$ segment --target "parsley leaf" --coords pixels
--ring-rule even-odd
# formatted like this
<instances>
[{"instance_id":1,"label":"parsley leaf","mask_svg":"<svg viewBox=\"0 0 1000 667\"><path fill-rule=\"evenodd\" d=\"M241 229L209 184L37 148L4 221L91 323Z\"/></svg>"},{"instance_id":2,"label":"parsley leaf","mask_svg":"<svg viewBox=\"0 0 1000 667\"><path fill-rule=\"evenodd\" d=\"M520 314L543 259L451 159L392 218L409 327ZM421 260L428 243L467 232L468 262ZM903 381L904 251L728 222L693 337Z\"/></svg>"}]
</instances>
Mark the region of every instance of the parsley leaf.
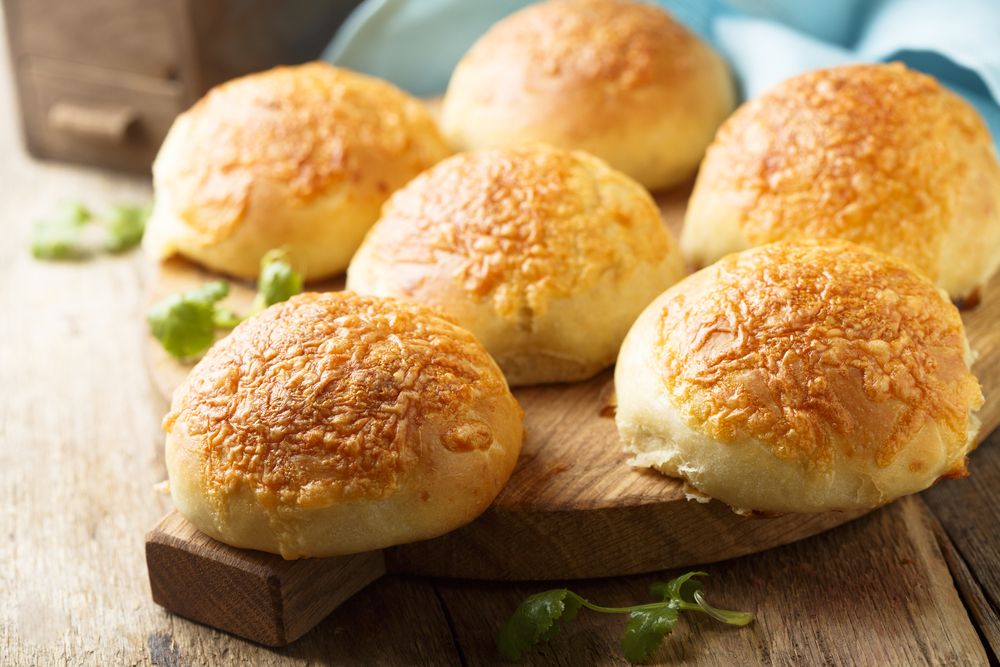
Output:
<instances>
[{"instance_id":1,"label":"parsley leaf","mask_svg":"<svg viewBox=\"0 0 1000 667\"><path fill-rule=\"evenodd\" d=\"M302 291L303 287L303 281L300 275L294 271L287 258L287 254L281 250L272 250L265 254L261 261L261 268L258 280L258 292L254 307L255 312L266 307L286 300Z\"/></svg>"},{"instance_id":2,"label":"parsley leaf","mask_svg":"<svg viewBox=\"0 0 1000 667\"><path fill-rule=\"evenodd\" d=\"M700 590L693 593L694 600L703 611L714 619L729 625L740 626L744 626L748 624L752 621L753 617L751 613L719 609L708 604Z\"/></svg>"},{"instance_id":3,"label":"parsley leaf","mask_svg":"<svg viewBox=\"0 0 1000 667\"><path fill-rule=\"evenodd\" d=\"M214 343L217 329L232 329L246 318L217 303L229 293L229 283L222 281L214 281L182 293L173 295L154 305L146 317L153 335L171 355L181 359L189 359L201 355ZM261 273L258 282L258 292L254 302L253 313L296 294L302 290L302 279L290 266L284 253L277 251L269 251L262 260Z\"/></svg>"},{"instance_id":4,"label":"parsley leaf","mask_svg":"<svg viewBox=\"0 0 1000 667\"><path fill-rule=\"evenodd\" d=\"M224 281L214 281L182 293L170 296L152 307L146 317L153 335L171 355L183 359L199 355L209 348L215 340L217 303L229 293L229 284Z\"/></svg>"},{"instance_id":5,"label":"parsley leaf","mask_svg":"<svg viewBox=\"0 0 1000 667\"><path fill-rule=\"evenodd\" d=\"M694 577L703 577L708 576L707 573L699 571L693 571L680 576L667 583L667 596L672 599L690 603L694 602L693 596L695 592L701 590L703 584Z\"/></svg>"},{"instance_id":6,"label":"parsley leaf","mask_svg":"<svg viewBox=\"0 0 1000 667\"><path fill-rule=\"evenodd\" d=\"M52 215L45 219L36 221L32 229L31 244L31 252L37 259L60 260L81 259L89 254L84 242L82 231L84 227L92 218L91 212L79 202L65 203Z\"/></svg>"},{"instance_id":7,"label":"parsley leaf","mask_svg":"<svg viewBox=\"0 0 1000 667\"><path fill-rule=\"evenodd\" d=\"M32 230L31 251L36 258L51 260L83 259L93 256L101 249L111 253L119 253L138 245L142 238L150 211L150 206L126 204L112 206L105 215L96 216L84 205L74 202L62 206L48 218L36 222ZM88 227L94 231L84 235L84 230Z\"/></svg>"},{"instance_id":8,"label":"parsley leaf","mask_svg":"<svg viewBox=\"0 0 1000 667\"><path fill-rule=\"evenodd\" d=\"M498 647L501 654L509 660L518 660L527 649L542 641L549 641L558 631L560 618L565 622L572 621L580 607L580 600L566 589L556 589L531 595L522 602L501 631L498 637Z\"/></svg>"},{"instance_id":9,"label":"parsley leaf","mask_svg":"<svg viewBox=\"0 0 1000 667\"><path fill-rule=\"evenodd\" d=\"M679 611L675 608L668 606L657 607L659 608L635 610L629 613L625 632L621 643L624 656L632 663L640 663L649 659L661 643L665 635L671 632L679 616Z\"/></svg>"},{"instance_id":10,"label":"parsley leaf","mask_svg":"<svg viewBox=\"0 0 1000 667\"><path fill-rule=\"evenodd\" d=\"M151 205L116 205L111 208L102 220L107 234L104 244L105 250L112 253L119 253L138 245L142 239L147 221L151 212Z\"/></svg>"},{"instance_id":11,"label":"parsley leaf","mask_svg":"<svg viewBox=\"0 0 1000 667\"><path fill-rule=\"evenodd\" d=\"M723 623L740 626L748 624L753 618L750 613L717 609L706 602L701 590L703 584L696 578L707 576L704 572L695 571L687 573L667 582L657 582L651 586L651 593L660 601L626 607L605 607L594 604L567 589L558 589L532 595L525 599L505 625L498 637L498 647L502 655L508 659L517 660L530 648L539 642L551 640L562 625L573 620L581 607L600 613L628 615L625 631L621 643L623 654L630 662L637 663L647 661L660 645L664 637L673 630L681 611L700 611Z\"/></svg>"}]
</instances>

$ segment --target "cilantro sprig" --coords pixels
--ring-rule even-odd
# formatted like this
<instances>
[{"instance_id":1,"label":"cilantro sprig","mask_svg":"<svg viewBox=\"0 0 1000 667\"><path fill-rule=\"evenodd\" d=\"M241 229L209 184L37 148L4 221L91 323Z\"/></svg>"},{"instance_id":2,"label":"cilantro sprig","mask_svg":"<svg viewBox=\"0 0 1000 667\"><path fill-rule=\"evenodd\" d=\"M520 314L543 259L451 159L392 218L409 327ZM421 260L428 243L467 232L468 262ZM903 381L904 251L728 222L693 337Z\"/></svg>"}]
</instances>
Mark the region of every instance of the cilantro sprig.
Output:
<instances>
[{"instance_id":1,"label":"cilantro sprig","mask_svg":"<svg viewBox=\"0 0 1000 667\"><path fill-rule=\"evenodd\" d=\"M47 218L37 221L32 228L31 249L34 256L39 259L60 260L78 259L83 257L83 229L92 216L88 209L77 203L66 203L61 206Z\"/></svg>"},{"instance_id":2,"label":"cilantro sprig","mask_svg":"<svg viewBox=\"0 0 1000 667\"><path fill-rule=\"evenodd\" d=\"M142 240L147 221L152 211L151 205L113 205L102 218L105 229L104 249L111 253L121 253L138 245Z\"/></svg>"},{"instance_id":3,"label":"cilantro sprig","mask_svg":"<svg viewBox=\"0 0 1000 667\"><path fill-rule=\"evenodd\" d=\"M233 328L246 318L273 304L285 300L302 291L302 278L291 266L284 251L272 250L262 259L257 288L258 292L250 313L246 316L242 316L221 305L221 301L229 294L230 286L226 281L213 281L181 293L172 295L154 305L147 313L147 320L151 332L169 354L180 359L190 359L200 356L214 343L218 330Z\"/></svg>"},{"instance_id":4,"label":"cilantro sprig","mask_svg":"<svg viewBox=\"0 0 1000 667\"><path fill-rule=\"evenodd\" d=\"M178 358L189 358L200 355L214 343L217 328L226 328L226 325L235 326L228 321L230 312L218 306L218 302L229 294L230 284L224 281L214 281L181 293L172 295L153 306L146 316L152 334L170 354Z\"/></svg>"},{"instance_id":5,"label":"cilantro sprig","mask_svg":"<svg viewBox=\"0 0 1000 667\"><path fill-rule=\"evenodd\" d=\"M303 287L303 281L299 273L294 270L288 261L286 252L280 249L272 249L261 259L261 267L258 282L258 292L253 307L255 313L269 306L286 300L302 291Z\"/></svg>"},{"instance_id":6,"label":"cilantro sprig","mask_svg":"<svg viewBox=\"0 0 1000 667\"><path fill-rule=\"evenodd\" d=\"M750 613L719 609L708 604L703 595L701 582L696 578L707 576L706 572L689 572L667 582L657 582L651 586L650 593L659 601L626 607L605 607L592 603L568 589L555 589L531 595L522 602L501 631L497 640L500 653L507 659L519 660L527 650L541 642L548 641L557 635L562 626L574 620L582 607L600 613L628 615L621 644L623 654L630 663L642 663L649 659L660 645L664 637L672 631L682 611L698 611L728 625L743 626L751 622L753 617Z\"/></svg>"},{"instance_id":7,"label":"cilantro sprig","mask_svg":"<svg viewBox=\"0 0 1000 667\"><path fill-rule=\"evenodd\" d=\"M35 258L47 260L80 260L90 258L102 251L117 254L136 246L141 241L150 212L149 205L120 204L112 206L102 214L98 215L79 202L70 202L62 205L46 218L36 221L32 229L31 250Z\"/></svg>"}]
</instances>

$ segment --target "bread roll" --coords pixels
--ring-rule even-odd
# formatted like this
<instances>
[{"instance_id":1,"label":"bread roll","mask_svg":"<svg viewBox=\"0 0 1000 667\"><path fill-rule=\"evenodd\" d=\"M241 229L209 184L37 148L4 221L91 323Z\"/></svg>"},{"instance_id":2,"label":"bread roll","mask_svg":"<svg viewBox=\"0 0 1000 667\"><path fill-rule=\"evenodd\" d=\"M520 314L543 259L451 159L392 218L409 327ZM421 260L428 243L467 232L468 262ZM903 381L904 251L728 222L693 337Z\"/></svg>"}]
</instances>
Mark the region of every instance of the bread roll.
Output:
<instances>
[{"instance_id":1,"label":"bread roll","mask_svg":"<svg viewBox=\"0 0 1000 667\"><path fill-rule=\"evenodd\" d=\"M442 126L453 147L464 150L538 142L591 152L651 189L665 188L691 177L719 125L734 107L734 89L726 63L705 43L658 7L624 0L549 0L516 12L494 26L468 52L455 69L444 99Z\"/></svg>"},{"instance_id":2,"label":"bread roll","mask_svg":"<svg viewBox=\"0 0 1000 667\"><path fill-rule=\"evenodd\" d=\"M437 536L472 520L489 505L512 472L522 442L522 412L495 363L472 335L421 306L345 293L307 293L271 307L242 324L210 350L176 392L164 423L171 495L178 510L200 530L229 545L282 554L287 559L349 554Z\"/></svg>"},{"instance_id":3,"label":"bread roll","mask_svg":"<svg viewBox=\"0 0 1000 667\"><path fill-rule=\"evenodd\" d=\"M651 197L635 182L590 155L537 145L514 149L495 149L456 155L423 174L393 196L350 265L346 286L361 293L399 297L435 306L475 334L500 365L512 385L581 380L612 364L626 331L647 303L684 274L683 263Z\"/></svg>"},{"instance_id":4,"label":"bread roll","mask_svg":"<svg viewBox=\"0 0 1000 667\"><path fill-rule=\"evenodd\" d=\"M445 142L422 104L386 82L317 62L294 67L281 67L233 80L217 87L175 121L153 165L155 204L143 245L157 259L178 253L217 271L241 277L256 277L262 256L272 248L284 248L308 280L342 273L388 195L421 171L449 154Z\"/></svg>"},{"instance_id":5,"label":"bread roll","mask_svg":"<svg viewBox=\"0 0 1000 667\"><path fill-rule=\"evenodd\" d=\"M805 241L773 243L727 257L671 287L642 313L623 345L616 370L617 426L634 465L651 467L685 480L694 494L715 498L742 512L787 513L871 508L928 487L941 477L963 476L979 423L972 413L984 402L979 386L970 369L971 355L959 314L945 294L902 262L850 243Z\"/></svg>"},{"instance_id":6,"label":"bread roll","mask_svg":"<svg viewBox=\"0 0 1000 667\"><path fill-rule=\"evenodd\" d=\"M906 260L958 300L969 295L1000 266L1000 166L987 128L972 106L928 77L897 64L839 66L794 77L740 108L721 128L702 165L687 212L680 245L687 259L697 267L708 265L728 253L776 240L804 238L838 238L853 241Z\"/></svg>"}]
</instances>

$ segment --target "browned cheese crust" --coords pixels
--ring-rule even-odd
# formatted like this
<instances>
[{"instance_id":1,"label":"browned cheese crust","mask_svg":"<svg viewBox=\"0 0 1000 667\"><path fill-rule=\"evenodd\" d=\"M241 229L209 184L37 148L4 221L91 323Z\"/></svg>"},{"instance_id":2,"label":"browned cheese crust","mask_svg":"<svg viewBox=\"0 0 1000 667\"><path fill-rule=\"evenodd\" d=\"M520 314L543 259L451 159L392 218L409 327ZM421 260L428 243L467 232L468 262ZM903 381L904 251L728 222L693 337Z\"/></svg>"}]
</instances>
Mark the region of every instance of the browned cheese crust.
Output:
<instances>
[{"instance_id":1,"label":"browned cheese crust","mask_svg":"<svg viewBox=\"0 0 1000 667\"><path fill-rule=\"evenodd\" d=\"M698 227L701 210L709 210L711 199L730 207L748 246L794 238L837 238L853 241L906 260L931 279L938 280L943 262L962 259L942 256L943 239L952 226L1000 224L1000 173L985 123L968 103L943 88L932 78L897 64L855 65L811 72L791 78L742 106L722 125L703 162L689 212L690 234L713 234L718 230ZM709 264L714 257L701 257L698 263Z\"/></svg>"},{"instance_id":2,"label":"browned cheese crust","mask_svg":"<svg viewBox=\"0 0 1000 667\"><path fill-rule=\"evenodd\" d=\"M424 307L345 293L303 294L270 309L238 326L229 337L215 346L198 364L163 423L167 431L183 431L202 451L208 493L223 497L240 487L249 488L262 506L324 507L345 500L378 499L392 494L407 478L433 463L435 442L423 429L430 423L442 446L454 452L489 448L496 440L489 424L470 415L492 404L519 411L497 367L472 336Z\"/></svg>"},{"instance_id":3,"label":"browned cheese crust","mask_svg":"<svg viewBox=\"0 0 1000 667\"><path fill-rule=\"evenodd\" d=\"M704 271L695 289L677 289L662 309L657 351L663 382L691 426L725 443L752 438L764 443L778 459L795 460L813 472L826 472L838 457L857 458L886 467L923 426L938 421L953 438L954 448L966 446L970 411L983 403L979 385L967 367L964 331L958 312L930 282L915 275L906 265L851 244L838 242L773 244L727 257ZM919 473L919 461L910 468Z\"/></svg>"},{"instance_id":4,"label":"browned cheese crust","mask_svg":"<svg viewBox=\"0 0 1000 667\"><path fill-rule=\"evenodd\" d=\"M656 5L624 0L551 0L528 6L497 23L473 45L454 70L443 104L442 125L454 148L464 150L540 141L570 149L587 150L651 189L667 188L691 176L717 128L734 106L734 91L727 65L708 45Z\"/></svg>"},{"instance_id":5,"label":"browned cheese crust","mask_svg":"<svg viewBox=\"0 0 1000 667\"><path fill-rule=\"evenodd\" d=\"M561 0L540 3L518 13L515 19L499 22L464 58L470 66L482 59L510 64L509 76L490 82L494 89L493 103L517 105L526 90L544 89L555 107L553 113L571 108L559 106L560 96L585 99L600 107L587 114L565 114L567 122L578 122L575 132L587 137L599 128L613 126L618 119L635 111L619 105L651 84L668 86L671 80L685 79L693 68L692 50L699 39L657 6L613 0ZM604 99L590 95L598 87L603 91Z\"/></svg>"},{"instance_id":6,"label":"browned cheese crust","mask_svg":"<svg viewBox=\"0 0 1000 667\"><path fill-rule=\"evenodd\" d=\"M281 67L240 78L215 87L186 113L186 144L192 148L177 152L167 184L180 208L176 214L207 243L229 237L242 220L256 181L269 181L284 185L301 206L341 183L349 183L387 195L402 184L396 175L417 173L441 157L414 151L414 135L440 136L422 105L386 82L318 62L294 67Z\"/></svg>"},{"instance_id":7,"label":"browned cheese crust","mask_svg":"<svg viewBox=\"0 0 1000 667\"><path fill-rule=\"evenodd\" d=\"M515 320L525 308L542 317L550 301L586 292L600 281L626 274L639 262L658 263L671 249L654 203L638 186L586 154L535 147L516 149L493 149L455 156L424 173L391 198L366 243L385 266L404 264L435 265L443 256L460 257L458 281L471 296L491 298L497 314Z\"/></svg>"}]
</instances>

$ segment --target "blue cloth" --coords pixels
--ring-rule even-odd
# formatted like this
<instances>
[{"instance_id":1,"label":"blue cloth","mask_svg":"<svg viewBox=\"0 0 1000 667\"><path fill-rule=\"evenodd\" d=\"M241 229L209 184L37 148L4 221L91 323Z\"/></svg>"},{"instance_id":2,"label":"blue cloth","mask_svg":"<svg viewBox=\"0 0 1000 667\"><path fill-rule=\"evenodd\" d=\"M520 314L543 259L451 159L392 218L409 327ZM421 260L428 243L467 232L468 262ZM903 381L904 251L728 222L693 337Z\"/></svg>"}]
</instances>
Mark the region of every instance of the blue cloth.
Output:
<instances>
[{"instance_id":1,"label":"blue cloth","mask_svg":"<svg viewBox=\"0 0 1000 667\"><path fill-rule=\"evenodd\" d=\"M729 59L745 97L752 97L775 83L803 71L845 63L897 60L934 76L975 105L988 124L995 140L1000 138L1000 0L753 0L656 0L659 5L711 43ZM528 4L531 0L365 0L342 27L323 56L331 62L388 79L418 95L442 93L459 58L496 20Z\"/></svg>"}]
</instances>

